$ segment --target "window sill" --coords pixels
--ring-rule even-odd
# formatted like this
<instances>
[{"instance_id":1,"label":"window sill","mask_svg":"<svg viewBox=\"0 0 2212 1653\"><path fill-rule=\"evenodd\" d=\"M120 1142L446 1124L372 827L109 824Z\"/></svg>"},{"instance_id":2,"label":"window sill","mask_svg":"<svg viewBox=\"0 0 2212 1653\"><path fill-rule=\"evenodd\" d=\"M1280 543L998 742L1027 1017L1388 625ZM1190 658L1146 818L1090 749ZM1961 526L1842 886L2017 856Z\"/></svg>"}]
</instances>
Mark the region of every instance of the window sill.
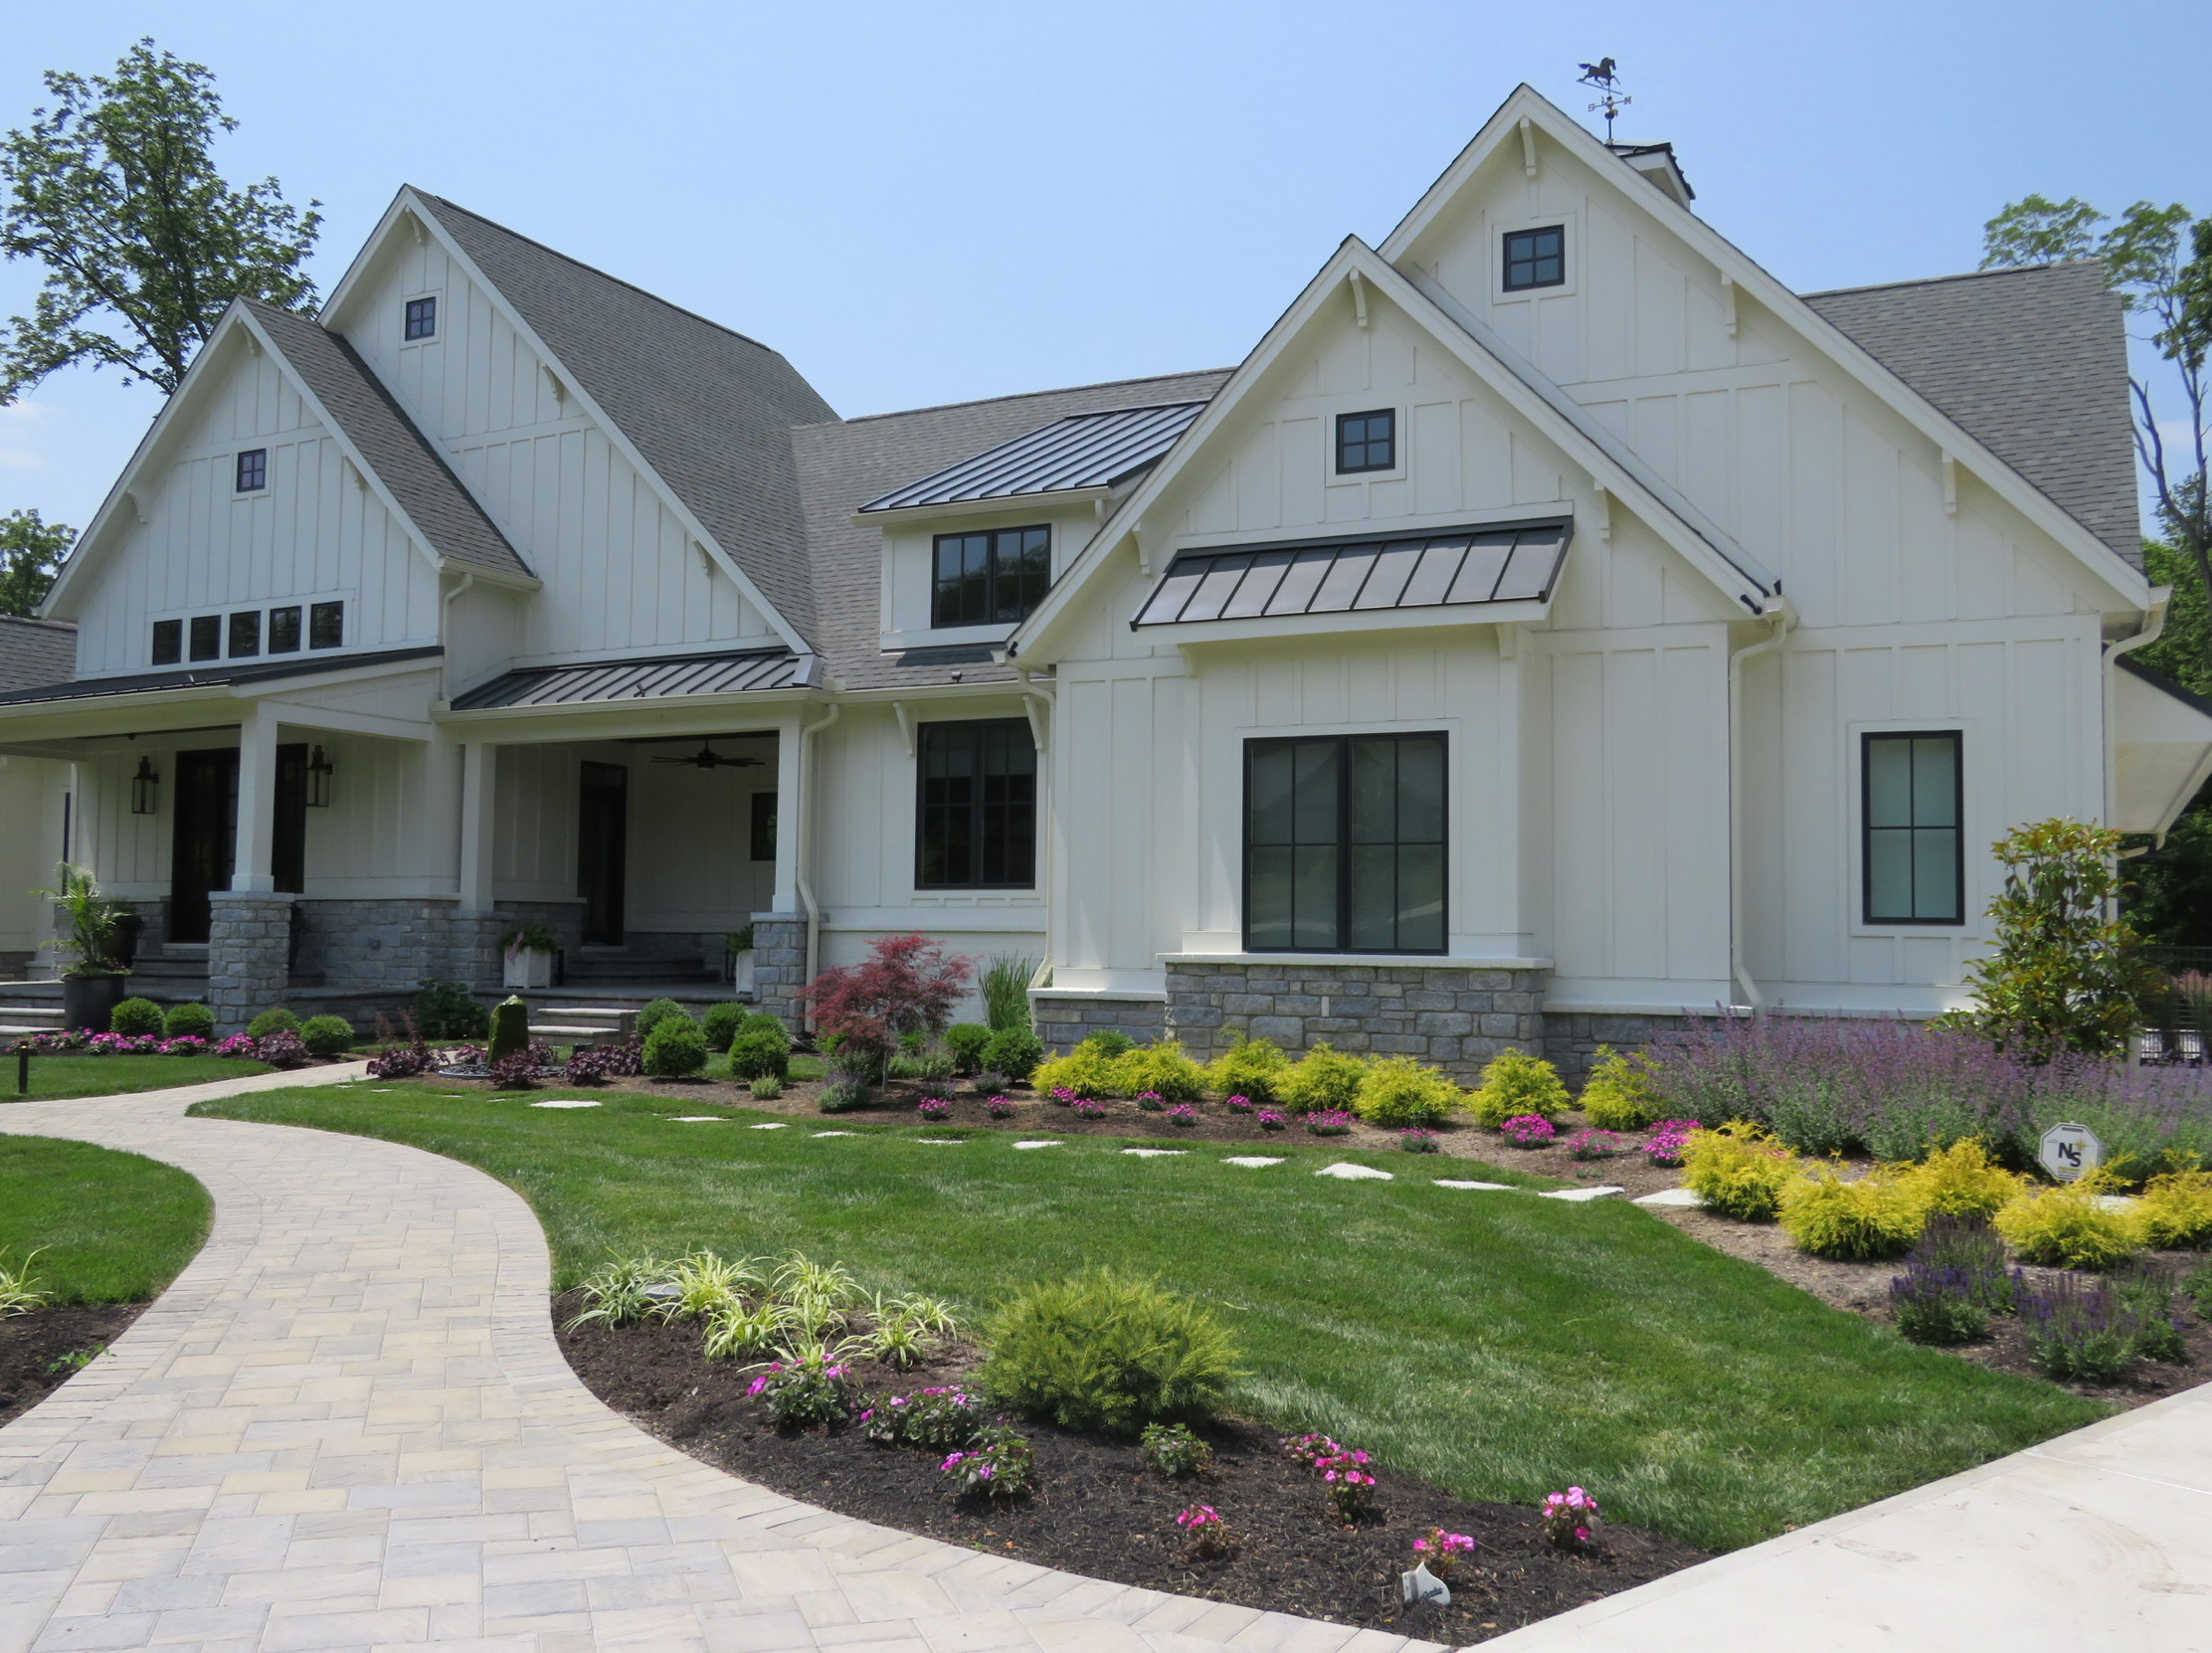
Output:
<instances>
[{"instance_id":1,"label":"window sill","mask_svg":"<svg viewBox=\"0 0 2212 1653\"><path fill-rule=\"evenodd\" d=\"M990 626L928 629L879 633L879 645L883 652L895 652L916 648L1003 643L1016 631L1016 622Z\"/></svg>"},{"instance_id":2,"label":"window sill","mask_svg":"<svg viewBox=\"0 0 2212 1653\"><path fill-rule=\"evenodd\" d=\"M1387 953L1295 952L1166 953L1157 956L1163 964L1280 965L1314 965L1406 968L1509 970L1551 970L1555 962L1548 958L1512 957L1472 957L1443 954L1391 954Z\"/></svg>"}]
</instances>

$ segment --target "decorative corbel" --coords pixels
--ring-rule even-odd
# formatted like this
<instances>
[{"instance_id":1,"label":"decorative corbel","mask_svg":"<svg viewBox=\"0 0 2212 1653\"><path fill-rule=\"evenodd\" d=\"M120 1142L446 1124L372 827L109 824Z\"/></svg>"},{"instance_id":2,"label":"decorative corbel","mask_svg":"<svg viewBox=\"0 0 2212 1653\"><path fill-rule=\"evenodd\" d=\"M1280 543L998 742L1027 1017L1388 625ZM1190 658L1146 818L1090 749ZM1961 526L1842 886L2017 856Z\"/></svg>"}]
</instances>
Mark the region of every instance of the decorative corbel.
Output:
<instances>
[{"instance_id":1,"label":"decorative corbel","mask_svg":"<svg viewBox=\"0 0 2212 1653\"><path fill-rule=\"evenodd\" d=\"M704 576L711 580L715 572L715 565L710 552L703 543L694 541L694 547L698 554Z\"/></svg>"},{"instance_id":2,"label":"decorative corbel","mask_svg":"<svg viewBox=\"0 0 2212 1653\"><path fill-rule=\"evenodd\" d=\"M1611 528L1610 513L1610 495L1606 487L1600 484L1594 488L1595 504L1595 526L1598 539L1602 542L1609 542Z\"/></svg>"},{"instance_id":3,"label":"decorative corbel","mask_svg":"<svg viewBox=\"0 0 2212 1653\"><path fill-rule=\"evenodd\" d=\"M1946 451L1940 451L1940 459L1943 504L1946 515L1955 515L1957 510L1957 480L1956 459Z\"/></svg>"},{"instance_id":4,"label":"decorative corbel","mask_svg":"<svg viewBox=\"0 0 2212 1653\"><path fill-rule=\"evenodd\" d=\"M1357 326L1363 330L1367 329L1369 322L1365 281L1362 273L1357 270L1349 272L1349 279L1355 303Z\"/></svg>"},{"instance_id":5,"label":"decorative corbel","mask_svg":"<svg viewBox=\"0 0 2212 1653\"><path fill-rule=\"evenodd\" d=\"M1727 335L1734 338L1738 331L1738 321L1736 289L1733 277L1724 273L1720 277L1724 324Z\"/></svg>"},{"instance_id":6,"label":"decorative corbel","mask_svg":"<svg viewBox=\"0 0 2212 1653\"><path fill-rule=\"evenodd\" d=\"M540 364L542 370L557 404L565 404L567 392L564 384L550 366Z\"/></svg>"},{"instance_id":7,"label":"decorative corbel","mask_svg":"<svg viewBox=\"0 0 2212 1653\"><path fill-rule=\"evenodd\" d=\"M367 492L367 478L358 465L349 458L341 456L341 461L345 474L349 476L358 491Z\"/></svg>"},{"instance_id":8,"label":"decorative corbel","mask_svg":"<svg viewBox=\"0 0 2212 1653\"><path fill-rule=\"evenodd\" d=\"M133 491L125 491L122 496L122 502L130 511L140 525L149 525L150 519L144 505Z\"/></svg>"},{"instance_id":9,"label":"decorative corbel","mask_svg":"<svg viewBox=\"0 0 2212 1653\"><path fill-rule=\"evenodd\" d=\"M1527 177L1532 180L1536 179L1539 171L1537 146L1533 120L1525 115L1519 122L1519 130L1523 145L1525 172Z\"/></svg>"},{"instance_id":10,"label":"decorative corbel","mask_svg":"<svg viewBox=\"0 0 2212 1653\"><path fill-rule=\"evenodd\" d=\"M1149 579L1152 573L1150 557L1144 543L1143 528L1139 525L1131 525L1130 538L1136 550L1142 576Z\"/></svg>"}]
</instances>

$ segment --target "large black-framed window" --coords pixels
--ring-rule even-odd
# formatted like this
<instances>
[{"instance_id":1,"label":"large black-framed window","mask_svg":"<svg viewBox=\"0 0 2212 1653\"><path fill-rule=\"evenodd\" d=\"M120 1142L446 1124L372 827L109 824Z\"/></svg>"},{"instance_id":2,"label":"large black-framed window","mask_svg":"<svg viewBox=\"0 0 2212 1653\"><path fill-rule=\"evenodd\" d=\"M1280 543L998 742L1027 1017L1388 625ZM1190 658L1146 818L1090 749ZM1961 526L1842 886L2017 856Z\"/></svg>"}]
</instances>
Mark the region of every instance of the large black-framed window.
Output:
<instances>
[{"instance_id":1,"label":"large black-framed window","mask_svg":"<svg viewBox=\"0 0 2212 1653\"><path fill-rule=\"evenodd\" d=\"M1957 731L1869 732L1862 737L1862 848L1863 918L1867 924L1953 925L1963 923L1962 735Z\"/></svg>"},{"instance_id":2,"label":"large black-framed window","mask_svg":"<svg viewBox=\"0 0 2212 1653\"><path fill-rule=\"evenodd\" d=\"M1503 258L1503 287L1507 292L1565 284L1564 225L1541 228L1509 232L1504 235Z\"/></svg>"},{"instance_id":3,"label":"large black-framed window","mask_svg":"<svg viewBox=\"0 0 2212 1653\"><path fill-rule=\"evenodd\" d=\"M1425 733L1262 739L1245 743L1244 944L1250 952L1442 953L1446 950L1446 735Z\"/></svg>"},{"instance_id":4,"label":"large black-framed window","mask_svg":"<svg viewBox=\"0 0 2212 1653\"><path fill-rule=\"evenodd\" d=\"M1041 601L1051 584L1050 533L1046 525L935 536L932 627L944 628L1020 622Z\"/></svg>"},{"instance_id":5,"label":"large black-framed window","mask_svg":"<svg viewBox=\"0 0 2212 1653\"><path fill-rule=\"evenodd\" d=\"M918 888L1034 888L1035 876L1036 752L1026 717L920 724L918 731L917 844L915 881Z\"/></svg>"},{"instance_id":6,"label":"large black-framed window","mask_svg":"<svg viewBox=\"0 0 2212 1653\"><path fill-rule=\"evenodd\" d=\"M1396 467L1395 410L1385 409L1341 415L1337 419L1336 470L1339 474L1391 469Z\"/></svg>"}]
</instances>

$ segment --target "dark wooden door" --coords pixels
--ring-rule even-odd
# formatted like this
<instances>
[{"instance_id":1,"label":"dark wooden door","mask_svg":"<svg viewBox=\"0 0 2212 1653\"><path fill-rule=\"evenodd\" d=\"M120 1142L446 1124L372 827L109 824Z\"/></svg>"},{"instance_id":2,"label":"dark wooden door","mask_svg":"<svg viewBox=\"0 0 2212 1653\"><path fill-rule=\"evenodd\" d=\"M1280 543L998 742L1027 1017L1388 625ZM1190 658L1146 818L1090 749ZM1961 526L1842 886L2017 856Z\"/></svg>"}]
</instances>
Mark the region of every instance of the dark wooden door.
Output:
<instances>
[{"instance_id":1,"label":"dark wooden door","mask_svg":"<svg viewBox=\"0 0 2212 1653\"><path fill-rule=\"evenodd\" d=\"M624 940L627 842L627 767L586 761L581 766L578 847L578 893L583 899L582 940L585 945L620 946Z\"/></svg>"},{"instance_id":2,"label":"dark wooden door","mask_svg":"<svg viewBox=\"0 0 2212 1653\"><path fill-rule=\"evenodd\" d=\"M180 942L207 942L210 928L209 892L229 887L234 870L239 765L237 748L181 752L177 755L172 849L172 878L167 927L168 939Z\"/></svg>"},{"instance_id":3,"label":"dark wooden door","mask_svg":"<svg viewBox=\"0 0 2212 1653\"><path fill-rule=\"evenodd\" d=\"M276 752L272 867L275 889L281 892L298 893L303 890L307 746L303 743L279 745Z\"/></svg>"}]
</instances>

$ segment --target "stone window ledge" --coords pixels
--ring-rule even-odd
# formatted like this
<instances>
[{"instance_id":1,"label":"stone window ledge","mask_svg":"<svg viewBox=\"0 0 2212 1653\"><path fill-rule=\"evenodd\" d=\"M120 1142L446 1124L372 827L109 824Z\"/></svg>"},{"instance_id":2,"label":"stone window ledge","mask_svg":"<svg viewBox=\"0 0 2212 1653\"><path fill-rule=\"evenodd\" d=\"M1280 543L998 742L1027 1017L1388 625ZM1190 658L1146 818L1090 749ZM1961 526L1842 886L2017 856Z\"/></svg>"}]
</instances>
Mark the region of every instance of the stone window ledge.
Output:
<instances>
[{"instance_id":1,"label":"stone window ledge","mask_svg":"<svg viewBox=\"0 0 2212 1653\"><path fill-rule=\"evenodd\" d=\"M1359 967L1378 968L1418 968L1452 970L1551 970L1555 961L1548 958L1499 958L1444 955L1334 954L1315 952L1262 953L1183 953L1159 954L1160 961L1171 968L1179 964L1221 965Z\"/></svg>"}]
</instances>

